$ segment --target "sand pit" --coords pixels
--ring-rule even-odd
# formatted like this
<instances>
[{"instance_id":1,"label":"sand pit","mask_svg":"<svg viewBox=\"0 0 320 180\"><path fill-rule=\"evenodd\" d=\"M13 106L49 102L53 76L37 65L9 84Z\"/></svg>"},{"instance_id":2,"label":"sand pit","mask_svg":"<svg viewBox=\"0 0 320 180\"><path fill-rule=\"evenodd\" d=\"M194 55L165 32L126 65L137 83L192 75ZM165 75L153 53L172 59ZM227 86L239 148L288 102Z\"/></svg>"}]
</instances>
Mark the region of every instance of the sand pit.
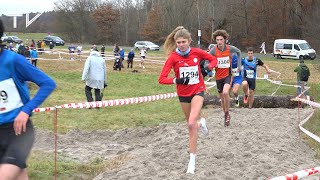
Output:
<instances>
[{"instance_id":1,"label":"sand pit","mask_svg":"<svg viewBox=\"0 0 320 180\"><path fill-rule=\"evenodd\" d=\"M85 132L74 130L65 135L59 136L58 149L64 156L81 162L86 162L98 157L106 160L110 160L120 156L127 158L119 168L106 171L95 178L95 180L110 179L128 179L132 180L155 179L202 179L219 180L250 179L254 180L274 177L291 173L308 168L319 166L318 161L315 157L315 153L298 135L297 109L247 109L243 108L231 109L231 126L226 128L223 125L223 112L217 108L203 109L208 115L207 121L209 130L209 135L205 137L200 134L198 141L198 149L195 175L185 174L189 158L188 147L188 132L186 123L172 124L165 124L151 128L124 129L115 132L111 131L101 131ZM54 143L52 134L38 129L34 149L53 153ZM300 111L301 118L305 117L313 110L306 108ZM320 175L315 175L303 179L318 179Z\"/></svg>"}]
</instances>

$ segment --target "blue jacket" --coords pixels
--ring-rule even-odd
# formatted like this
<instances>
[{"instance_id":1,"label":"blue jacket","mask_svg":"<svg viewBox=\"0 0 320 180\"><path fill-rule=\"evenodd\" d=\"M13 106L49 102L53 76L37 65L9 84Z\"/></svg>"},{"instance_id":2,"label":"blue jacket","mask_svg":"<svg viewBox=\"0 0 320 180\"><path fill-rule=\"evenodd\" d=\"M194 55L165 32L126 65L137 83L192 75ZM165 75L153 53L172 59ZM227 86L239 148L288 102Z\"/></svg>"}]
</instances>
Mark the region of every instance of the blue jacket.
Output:
<instances>
[{"instance_id":1,"label":"blue jacket","mask_svg":"<svg viewBox=\"0 0 320 180\"><path fill-rule=\"evenodd\" d=\"M125 59L124 58L124 55L125 57L124 52L125 54L124 49L123 49L121 50L120 50L119 54L121 58Z\"/></svg>"},{"instance_id":2,"label":"blue jacket","mask_svg":"<svg viewBox=\"0 0 320 180\"><path fill-rule=\"evenodd\" d=\"M37 108L51 93L55 89L56 85L54 81L44 73L34 66L22 56L14 52L5 50L0 54L0 90L1 94L0 99L0 125L3 124L13 122L15 118L21 110L31 116L33 109ZM39 90L30 101L30 97L28 87L26 81L30 81L33 82L39 86Z\"/></svg>"},{"instance_id":3,"label":"blue jacket","mask_svg":"<svg viewBox=\"0 0 320 180\"><path fill-rule=\"evenodd\" d=\"M32 49L34 50L30 50L30 58L35 59L39 58L38 57L38 53L36 49Z\"/></svg>"},{"instance_id":4,"label":"blue jacket","mask_svg":"<svg viewBox=\"0 0 320 180\"><path fill-rule=\"evenodd\" d=\"M132 51L131 50L128 54L128 59L133 59L135 56L134 52Z\"/></svg>"}]
</instances>

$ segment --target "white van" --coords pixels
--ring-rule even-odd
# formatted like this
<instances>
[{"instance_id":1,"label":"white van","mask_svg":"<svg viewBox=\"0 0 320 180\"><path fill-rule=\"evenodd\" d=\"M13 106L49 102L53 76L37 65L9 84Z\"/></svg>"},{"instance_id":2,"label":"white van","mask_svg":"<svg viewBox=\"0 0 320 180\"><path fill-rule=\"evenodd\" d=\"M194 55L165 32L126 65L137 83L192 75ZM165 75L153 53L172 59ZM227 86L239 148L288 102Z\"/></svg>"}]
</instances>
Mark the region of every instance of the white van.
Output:
<instances>
[{"instance_id":1,"label":"white van","mask_svg":"<svg viewBox=\"0 0 320 180\"><path fill-rule=\"evenodd\" d=\"M300 59L310 59L312 60L316 58L316 51L309 45L307 41L303 40L293 39L276 39L274 42L274 44L273 55L279 59L283 58Z\"/></svg>"}]
</instances>

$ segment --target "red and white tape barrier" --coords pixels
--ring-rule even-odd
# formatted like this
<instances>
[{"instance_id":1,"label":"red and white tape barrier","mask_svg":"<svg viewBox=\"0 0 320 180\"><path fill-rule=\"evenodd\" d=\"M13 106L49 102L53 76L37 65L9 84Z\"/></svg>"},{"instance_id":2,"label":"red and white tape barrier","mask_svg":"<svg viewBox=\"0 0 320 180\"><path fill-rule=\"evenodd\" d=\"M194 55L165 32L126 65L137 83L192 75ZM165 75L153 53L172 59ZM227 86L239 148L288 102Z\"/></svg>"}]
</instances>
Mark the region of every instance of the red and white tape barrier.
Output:
<instances>
[{"instance_id":1,"label":"red and white tape barrier","mask_svg":"<svg viewBox=\"0 0 320 180\"><path fill-rule=\"evenodd\" d=\"M311 106L315 108L320 108L320 104L316 102L310 101L310 100L297 97L295 99L296 101L300 101Z\"/></svg>"},{"instance_id":2,"label":"red and white tape barrier","mask_svg":"<svg viewBox=\"0 0 320 180\"><path fill-rule=\"evenodd\" d=\"M171 93L155 95L139 97L130 98L120 99L111 100L101 101L90 102L70 103L61 105L53 107L37 108L32 111L34 112L42 112L55 110L57 107L57 109L64 108L89 108L100 107L117 106L124 105L135 104L153 101L165 99L173 98L177 96L177 95L176 91L175 93Z\"/></svg>"},{"instance_id":3,"label":"red and white tape barrier","mask_svg":"<svg viewBox=\"0 0 320 180\"><path fill-rule=\"evenodd\" d=\"M320 167L317 167L313 168L307 169L300 171L290 174L288 174L284 176L274 177L276 178L272 178L269 180L298 180L300 178L312 175L318 173L320 171Z\"/></svg>"}]
</instances>

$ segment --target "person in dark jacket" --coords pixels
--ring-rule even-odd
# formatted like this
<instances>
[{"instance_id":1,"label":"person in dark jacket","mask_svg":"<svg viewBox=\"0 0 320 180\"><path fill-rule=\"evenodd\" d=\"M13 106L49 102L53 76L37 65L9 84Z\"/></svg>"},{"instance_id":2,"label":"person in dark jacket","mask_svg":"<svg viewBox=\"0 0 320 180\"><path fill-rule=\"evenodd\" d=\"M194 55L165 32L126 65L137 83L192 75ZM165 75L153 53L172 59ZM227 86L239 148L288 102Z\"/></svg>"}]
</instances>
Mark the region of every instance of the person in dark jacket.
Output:
<instances>
[{"instance_id":1,"label":"person in dark jacket","mask_svg":"<svg viewBox=\"0 0 320 180\"><path fill-rule=\"evenodd\" d=\"M308 93L303 91L305 91L305 87L307 86L307 82L310 75L310 71L306 64L305 65L304 60L300 60L300 61L299 65L293 71L297 73L297 95L299 95L303 92L304 92L303 95L306 96L307 94Z\"/></svg>"},{"instance_id":2,"label":"person in dark jacket","mask_svg":"<svg viewBox=\"0 0 320 180\"><path fill-rule=\"evenodd\" d=\"M104 58L105 50L105 45L103 44L100 50L102 58L103 56Z\"/></svg>"},{"instance_id":3,"label":"person in dark jacket","mask_svg":"<svg viewBox=\"0 0 320 180\"><path fill-rule=\"evenodd\" d=\"M132 69L133 65L133 60L135 56L134 50L132 48L131 50L128 54L127 64L128 63L127 67L128 69L130 65L131 69Z\"/></svg>"}]
</instances>

